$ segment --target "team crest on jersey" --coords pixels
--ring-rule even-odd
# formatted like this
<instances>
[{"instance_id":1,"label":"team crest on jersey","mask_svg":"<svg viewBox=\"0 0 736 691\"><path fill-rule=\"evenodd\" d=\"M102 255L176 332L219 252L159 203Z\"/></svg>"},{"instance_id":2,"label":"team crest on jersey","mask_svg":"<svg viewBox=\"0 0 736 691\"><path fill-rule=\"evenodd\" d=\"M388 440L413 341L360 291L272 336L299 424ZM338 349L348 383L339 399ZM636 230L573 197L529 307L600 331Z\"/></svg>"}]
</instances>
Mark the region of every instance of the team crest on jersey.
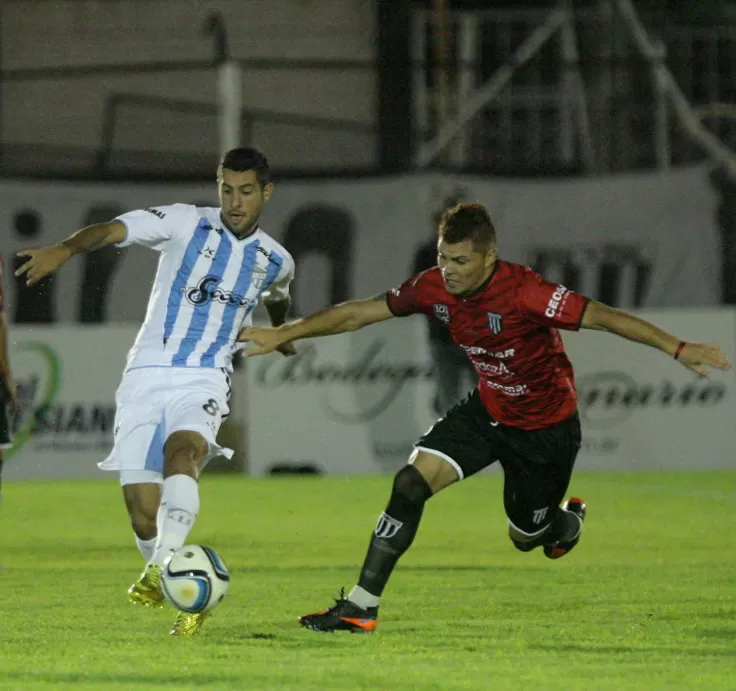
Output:
<instances>
[{"instance_id":1,"label":"team crest on jersey","mask_svg":"<svg viewBox=\"0 0 736 691\"><path fill-rule=\"evenodd\" d=\"M267 275L267 270L257 266L253 268L252 283L256 289L260 290L264 283L266 279Z\"/></svg>"},{"instance_id":2,"label":"team crest on jersey","mask_svg":"<svg viewBox=\"0 0 736 691\"><path fill-rule=\"evenodd\" d=\"M449 325L450 323L450 315L448 306L443 304L433 304L434 313L435 317L444 324Z\"/></svg>"},{"instance_id":3,"label":"team crest on jersey","mask_svg":"<svg viewBox=\"0 0 736 691\"><path fill-rule=\"evenodd\" d=\"M498 314L499 313L488 312L489 327L494 334L499 334L502 329L502 315Z\"/></svg>"}]
</instances>

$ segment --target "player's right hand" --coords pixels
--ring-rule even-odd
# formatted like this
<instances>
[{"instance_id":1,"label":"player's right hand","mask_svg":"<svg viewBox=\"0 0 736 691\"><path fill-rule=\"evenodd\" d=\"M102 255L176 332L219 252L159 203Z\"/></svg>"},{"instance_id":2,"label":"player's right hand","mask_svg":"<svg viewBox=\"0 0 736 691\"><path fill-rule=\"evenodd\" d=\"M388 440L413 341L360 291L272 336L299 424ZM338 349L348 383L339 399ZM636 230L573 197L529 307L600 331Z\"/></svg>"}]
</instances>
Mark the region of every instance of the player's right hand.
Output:
<instances>
[{"instance_id":1,"label":"player's right hand","mask_svg":"<svg viewBox=\"0 0 736 691\"><path fill-rule=\"evenodd\" d=\"M247 347L244 353L246 357L251 357L257 355L265 354L273 351L285 343L281 332L278 327L255 327L251 326L243 329L238 334L237 341L242 342L249 342L255 344L255 347Z\"/></svg>"},{"instance_id":2,"label":"player's right hand","mask_svg":"<svg viewBox=\"0 0 736 691\"><path fill-rule=\"evenodd\" d=\"M27 275L26 285L31 286L37 283L46 276L52 273L65 263L71 257L71 251L63 245L59 244L43 248L23 250L17 253L17 256L26 257L30 258L16 270L15 276Z\"/></svg>"}]
</instances>

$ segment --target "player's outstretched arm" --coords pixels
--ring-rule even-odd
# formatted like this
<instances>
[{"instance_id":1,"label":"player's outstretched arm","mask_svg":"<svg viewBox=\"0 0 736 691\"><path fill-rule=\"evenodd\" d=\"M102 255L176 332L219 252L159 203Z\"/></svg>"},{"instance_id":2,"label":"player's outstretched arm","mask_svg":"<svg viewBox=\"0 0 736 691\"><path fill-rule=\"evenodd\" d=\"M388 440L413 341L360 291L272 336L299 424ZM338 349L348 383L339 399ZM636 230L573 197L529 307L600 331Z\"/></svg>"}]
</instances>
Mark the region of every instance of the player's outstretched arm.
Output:
<instances>
[{"instance_id":1,"label":"player's outstretched arm","mask_svg":"<svg viewBox=\"0 0 736 691\"><path fill-rule=\"evenodd\" d=\"M369 299L350 301L336 305L301 319L289 322L279 327L247 327L239 332L238 341L255 343L256 347L247 349L246 356L258 355L270 352L282 345L299 339L330 335L359 329L370 324L389 319L394 316L388 307L385 294L380 294Z\"/></svg>"},{"instance_id":2,"label":"player's outstretched arm","mask_svg":"<svg viewBox=\"0 0 736 691\"><path fill-rule=\"evenodd\" d=\"M112 221L107 223L96 224L85 227L58 244L38 249L29 249L18 252L18 256L28 257L27 261L16 270L15 276L27 275L27 285L33 285L59 268L74 255L98 249L111 244L123 242L127 235L126 225L119 221Z\"/></svg>"},{"instance_id":3,"label":"player's outstretched arm","mask_svg":"<svg viewBox=\"0 0 736 691\"><path fill-rule=\"evenodd\" d=\"M706 366L723 370L730 369L730 362L719 346L715 344L695 343L682 341L651 323L621 310L616 309L599 302L591 300L588 304L580 327L613 333L633 341L639 342L659 349L673 357L684 366L703 377L707 376Z\"/></svg>"}]
</instances>

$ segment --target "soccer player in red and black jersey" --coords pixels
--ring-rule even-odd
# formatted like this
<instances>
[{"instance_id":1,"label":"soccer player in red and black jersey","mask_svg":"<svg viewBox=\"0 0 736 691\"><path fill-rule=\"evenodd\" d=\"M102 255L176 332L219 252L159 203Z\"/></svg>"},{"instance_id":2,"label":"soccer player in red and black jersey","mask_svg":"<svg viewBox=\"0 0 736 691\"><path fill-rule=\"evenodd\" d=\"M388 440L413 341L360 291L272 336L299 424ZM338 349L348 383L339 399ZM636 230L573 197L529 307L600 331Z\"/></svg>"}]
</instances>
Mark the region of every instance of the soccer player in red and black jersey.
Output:
<instances>
[{"instance_id":1,"label":"soccer player in red and black jersey","mask_svg":"<svg viewBox=\"0 0 736 691\"><path fill-rule=\"evenodd\" d=\"M380 598L396 562L412 543L427 500L450 484L469 477L498 460L504 471L504 501L510 540L523 553L541 546L546 556L553 559L566 555L580 539L586 507L583 501L574 497L559 506L567 490L581 438L573 371L557 329L594 329L612 333L657 348L703 377L707 367L729 369L730 363L717 345L684 342L646 321L548 282L530 268L498 259L495 230L484 206L477 204L461 204L443 213L438 230L438 265L415 276L388 292L370 299L344 303L276 328L246 328L238 339L256 344L248 356L272 351L285 342L357 329L390 318L422 313L446 323L454 340L463 347L473 362L479 378L478 388L437 422L416 444L408 464L395 475L390 499L375 528L357 585L330 609L300 617L300 624L315 631L374 631Z\"/></svg>"},{"instance_id":2,"label":"soccer player in red and black jersey","mask_svg":"<svg viewBox=\"0 0 736 691\"><path fill-rule=\"evenodd\" d=\"M9 413L8 408L16 405L16 395L10 365L8 350L7 327L6 323L3 286L4 278L4 267L2 254L0 254L0 483L2 474L3 460L3 449L11 447Z\"/></svg>"}]
</instances>

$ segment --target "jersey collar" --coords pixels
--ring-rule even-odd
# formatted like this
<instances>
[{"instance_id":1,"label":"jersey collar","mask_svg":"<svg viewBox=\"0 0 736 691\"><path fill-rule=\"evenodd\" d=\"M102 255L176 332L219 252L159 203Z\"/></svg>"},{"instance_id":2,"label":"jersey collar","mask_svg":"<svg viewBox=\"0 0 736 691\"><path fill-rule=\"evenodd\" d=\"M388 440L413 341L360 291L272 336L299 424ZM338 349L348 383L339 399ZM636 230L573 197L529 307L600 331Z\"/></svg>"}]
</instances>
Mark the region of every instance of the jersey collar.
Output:
<instances>
[{"instance_id":1,"label":"jersey collar","mask_svg":"<svg viewBox=\"0 0 736 691\"><path fill-rule=\"evenodd\" d=\"M491 272L487 279L477 288L469 294L462 296L457 296L461 298L459 299L465 300L472 299L479 296L487 289L496 273L498 269L500 260L497 259Z\"/></svg>"},{"instance_id":2,"label":"jersey collar","mask_svg":"<svg viewBox=\"0 0 736 691\"><path fill-rule=\"evenodd\" d=\"M234 234L225 221L220 208L218 215L218 220L224 231L230 235L236 242L246 243L256 238L261 231L259 222L257 222L251 233L242 238Z\"/></svg>"}]
</instances>

